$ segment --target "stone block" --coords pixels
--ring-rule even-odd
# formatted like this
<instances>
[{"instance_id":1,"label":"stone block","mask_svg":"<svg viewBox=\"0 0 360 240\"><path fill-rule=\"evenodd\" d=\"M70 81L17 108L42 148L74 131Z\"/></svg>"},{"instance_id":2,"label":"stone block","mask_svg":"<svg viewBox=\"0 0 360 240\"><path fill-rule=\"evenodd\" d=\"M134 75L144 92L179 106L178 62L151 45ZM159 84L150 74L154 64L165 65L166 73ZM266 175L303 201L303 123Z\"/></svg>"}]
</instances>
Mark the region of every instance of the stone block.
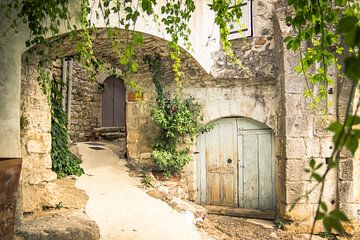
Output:
<instances>
[{"instance_id":1,"label":"stone block","mask_svg":"<svg viewBox=\"0 0 360 240\"><path fill-rule=\"evenodd\" d=\"M331 122L335 121L335 120L334 116L328 115L327 116L328 119L325 119L324 116L320 115L314 117L314 135L318 137L330 137L332 136L332 132L325 129Z\"/></svg>"},{"instance_id":2,"label":"stone block","mask_svg":"<svg viewBox=\"0 0 360 240\"><path fill-rule=\"evenodd\" d=\"M336 176L336 171L330 171L328 175L324 186L323 199L328 205L329 209L336 206ZM310 192L308 198L308 202L313 204L317 204L320 195L320 191L321 189L319 184L318 186L318 182L313 179L311 180L313 181L308 181L307 185L306 187L308 192Z\"/></svg>"},{"instance_id":3,"label":"stone block","mask_svg":"<svg viewBox=\"0 0 360 240\"><path fill-rule=\"evenodd\" d=\"M156 100L157 95L155 91L155 90L153 91L144 91L143 96L143 100L146 102L155 102Z\"/></svg>"},{"instance_id":4,"label":"stone block","mask_svg":"<svg viewBox=\"0 0 360 240\"><path fill-rule=\"evenodd\" d=\"M55 188L55 183L48 183L44 184L30 185L28 183L24 183L22 187L22 210L23 212L34 213L42 211L42 207L45 206L55 206L56 202L55 195L53 191L54 186Z\"/></svg>"},{"instance_id":5,"label":"stone block","mask_svg":"<svg viewBox=\"0 0 360 240\"><path fill-rule=\"evenodd\" d=\"M338 196L339 194L339 202L342 204L352 203L354 201L353 190L353 182L351 181L339 181L338 183L339 191Z\"/></svg>"},{"instance_id":6,"label":"stone block","mask_svg":"<svg viewBox=\"0 0 360 240\"><path fill-rule=\"evenodd\" d=\"M138 128L141 129L148 129L149 127L149 122L152 121L150 117L151 116L147 116L143 117L138 117L138 125L139 123Z\"/></svg>"},{"instance_id":7,"label":"stone block","mask_svg":"<svg viewBox=\"0 0 360 240\"><path fill-rule=\"evenodd\" d=\"M353 179L354 170L353 166L353 162L354 160L350 158L351 159L345 159L340 161L339 166L339 179L343 181L352 181Z\"/></svg>"},{"instance_id":8,"label":"stone block","mask_svg":"<svg viewBox=\"0 0 360 240\"><path fill-rule=\"evenodd\" d=\"M286 157L289 158L295 158L300 159L305 157L306 155L306 146L304 138L300 138L296 137L298 138L286 138Z\"/></svg>"},{"instance_id":9,"label":"stone block","mask_svg":"<svg viewBox=\"0 0 360 240\"><path fill-rule=\"evenodd\" d=\"M100 235L99 228L95 221L90 220L86 214L81 214L73 212L70 217L62 214L50 214L46 216L42 216L34 218L25 219L22 224L17 231L17 239L28 240L45 240L49 239L54 240L70 239L83 240L100 240Z\"/></svg>"},{"instance_id":10,"label":"stone block","mask_svg":"<svg viewBox=\"0 0 360 240\"><path fill-rule=\"evenodd\" d=\"M142 144L139 144L140 152L143 153L151 153L152 150L151 149L150 144L152 143L146 143L148 144L144 143L140 143Z\"/></svg>"},{"instance_id":11,"label":"stone block","mask_svg":"<svg viewBox=\"0 0 360 240\"><path fill-rule=\"evenodd\" d=\"M257 103L256 102L255 106L252 111L251 118L256 120L260 122L265 122L267 120L268 116L267 114L263 114L269 112L267 107L268 106Z\"/></svg>"},{"instance_id":12,"label":"stone block","mask_svg":"<svg viewBox=\"0 0 360 240\"><path fill-rule=\"evenodd\" d=\"M302 92L298 94L286 94L285 97L285 105L286 115L289 116L300 116L309 117L310 111L309 106L305 99Z\"/></svg>"},{"instance_id":13,"label":"stone block","mask_svg":"<svg viewBox=\"0 0 360 240\"><path fill-rule=\"evenodd\" d=\"M219 107L218 102L209 101L208 103L207 101L205 105L204 103L204 109L203 107L204 115L204 120L205 122L209 122L220 117L220 111Z\"/></svg>"},{"instance_id":14,"label":"stone block","mask_svg":"<svg viewBox=\"0 0 360 240\"><path fill-rule=\"evenodd\" d=\"M277 136L275 136L275 153L277 157L282 158L280 157L285 157L284 151L285 145L285 139Z\"/></svg>"},{"instance_id":15,"label":"stone block","mask_svg":"<svg viewBox=\"0 0 360 240\"><path fill-rule=\"evenodd\" d=\"M306 199L302 197L306 192L306 181L300 181L298 182L287 182L286 185L286 203L291 204L298 202L296 203L304 203Z\"/></svg>"},{"instance_id":16,"label":"stone block","mask_svg":"<svg viewBox=\"0 0 360 240\"><path fill-rule=\"evenodd\" d=\"M310 137L305 139L306 149L306 156L309 158L316 158L320 157L320 139L315 137L314 138L310 138Z\"/></svg>"},{"instance_id":17,"label":"stone block","mask_svg":"<svg viewBox=\"0 0 360 240\"><path fill-rule=\"evenodd\" d=\"M325 138L321 139L321 143L320 148L321 152L320 156L324 158L327 158L331 156L334 148L334 143L333 145L332 138L330 137Z\"/></svg>"},{"instance_id":18,"label":"stone block","mask_svg":"<svg viewBox=\"0 0 360 240\"><path fill-rule=\"evenodd\" d=\"M127 120L127 129L129 130L136 129L134 130L139 129L139 120L138 118L133 116L134 117L129 117Z\"/></svg>"},{"instance_id":19,"label":"stone block","mask_svg":"<svg viewBox=\"0 0 360 240\"><path fill-rule=\"evenodd\" d=\"M295 205L293 209L291 209L291 204L286 205L284 204L280 204L280 215L285 219L283 220L294 221L309 221L313 218L314 214L313 208L311 204L301 203L299 203Z\"/></svg>"},{"instance_id":20,"label":"stone block","mask_svg":"<svg viewBox=\"0 0 360 240\"><path fill-rule=\"evenodd\" d=\"M339 206L340 210L344 212L351 221L351 222L344 226L348 233L360 232L360 204L340 204Z\"/></svg>"},{"instance_id":21,"label":"stone block","mask_svg":"<svg viewBox=\"0 0 360 240\"><path fill-rule=\"evenodd\" d=\"M285 91L286 93L295 94L299 94L303 95L303 94L306 89L306 84L304 79L302 76L298 75L292 71L290 69L288 73L287 71L285 74Z\"/></svg>"},{"instance_id":22,"label":"stone block","mask_svg":"<svg viewBox=\"0 0 360 240\"><path fill-rule=\"evenodd\" d=\"M151 157L151 153L149 152L144 152L140 153L140 158L143 159L150 159Z\"/></svg>"},{"instance_id":23,"label":"stone block","mask_svg":"<svg viewBox=\"0 0 360 240\"><path fill-rule=\"evenodd\" d=\"M27 148L27 151L30 153L44 153L48 152L47 148L45 144L45 143L42 138L37 138L39 139L29 139L26 144Z\"/></svg>"},{"instance_id":24,"label":"stone block","mask_svg":"<svg viewBox=\"0 0 360 240\"><path fill-rule=\"evenodd\" d=\"M309 179L309 174L304 171L304 170L307 165L307 164L304 160L298 159L287 159L286 162L286 182L295 182L307 180Z\"/></svg>"},{"instance_id":25,"label":"stone block","mask_svg":"<svg viewBox=\"0 0 360 240\"><path fill-rule=\"evenodd\" d=\"M286 135L289 137L311 137L313 134L313 119L312 115L302 116L292 116L287 115L285 118L286 130Z\"/></svg>"},{"instance_id":26,"label":"stone block","mask_svg":"<svg viewBox=\"0 0 360 240\"><path fill-rule=\"evenodd\" d=\"M131 158L138 159L140 157L140 153L138 144L128 143L127 147L128 151L128 156Z\"/></svg>"},{"instance_id":27,"label":"stone block","mask_svg":"<svg viewBox=\"0 0 360 240\"><path fill-rule=\"evenodd\" d=\"M57 174L54 172L48 169L42 169L34 168L32 169L28 169L24 170L22 176L24 182L25 180L28 184L32 185L36 185L45 182L51 182L56 180L57 178Z\"/></svg>"}]
</instances>

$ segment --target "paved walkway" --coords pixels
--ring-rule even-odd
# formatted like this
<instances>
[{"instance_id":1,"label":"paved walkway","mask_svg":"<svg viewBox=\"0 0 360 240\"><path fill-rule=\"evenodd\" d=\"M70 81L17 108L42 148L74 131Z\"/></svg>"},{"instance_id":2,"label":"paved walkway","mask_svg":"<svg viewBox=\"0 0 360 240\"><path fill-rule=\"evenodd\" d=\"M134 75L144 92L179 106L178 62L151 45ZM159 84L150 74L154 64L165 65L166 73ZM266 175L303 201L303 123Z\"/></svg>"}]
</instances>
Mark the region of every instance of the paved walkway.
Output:
<instances>
[{"instance_id":1,"label":"paved walkway","mask_svg":"<svg viewBox=\"0 0 360 240\"><path fill-rule=\"evenodd\" d=\"M83 161L82 166L85 170L85 174L77 179L76 187L84 190L89 197L85 210L87 215L98 224L100 229L101 239L107 240L192 240L203 239L191 222L192 220L187 215L176 212L165 203L160 200L151 197L137 186L141 185L140 179L131 178L128 174L128 169L125 165L125 160L121 159L110 149L110 145L96 145L89 143L77 143L78 151ZM97 150L90 148L94 147L103 148Z\"/></svg>"}]
</instances>

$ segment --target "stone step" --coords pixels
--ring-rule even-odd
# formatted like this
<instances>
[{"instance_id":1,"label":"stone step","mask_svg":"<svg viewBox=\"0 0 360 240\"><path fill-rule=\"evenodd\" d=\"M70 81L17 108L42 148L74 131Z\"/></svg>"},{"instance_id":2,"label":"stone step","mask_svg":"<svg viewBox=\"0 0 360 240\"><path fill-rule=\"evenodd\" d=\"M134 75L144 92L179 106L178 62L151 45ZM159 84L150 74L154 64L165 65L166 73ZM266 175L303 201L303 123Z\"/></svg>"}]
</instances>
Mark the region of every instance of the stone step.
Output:
<instances>
[{"instance_id":1,"label":"stone step","mask_svg":"<svg viewBox=\"0 0 360 240\"><path fill-rule=\"evenodd\" d=\"M96 134L106 133L115 132L126 132L126 131L125 127L101 127L99 128L94 128L95 135Z\"/></svg>"},{"instance_id":2,"label":"stone step","mask_svg":"<svg viewBox=\"0 0 360 240\"><path fill-rule=\"evenodd\" d=\"M110 140L112 140L121 138L125 138L126 137L126 133L124 132L111 132L107 133L103 133L99 135L105 139Z\"/></svg>"}]
</instances>

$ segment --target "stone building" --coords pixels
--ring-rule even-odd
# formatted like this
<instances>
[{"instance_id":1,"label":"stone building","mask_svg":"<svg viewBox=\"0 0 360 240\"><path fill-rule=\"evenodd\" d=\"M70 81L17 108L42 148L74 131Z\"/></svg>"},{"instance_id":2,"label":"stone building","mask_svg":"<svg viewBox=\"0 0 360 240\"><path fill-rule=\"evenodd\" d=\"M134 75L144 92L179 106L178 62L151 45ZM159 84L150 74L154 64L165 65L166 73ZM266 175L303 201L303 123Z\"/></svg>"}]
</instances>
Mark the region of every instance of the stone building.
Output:
<instances>
[{"instance_id":1,"label":"stone building","mask_svg":"<svg viewBox=\"0 0 360 240\"><path fill-rule=\"evenodd\" d=\"M211 24L206 20L210 14L202 1L196 1L200 9L194 18L203 19L190 25L199 31L194 31L194 52L189 54L182 50L182 63L183 98L193 98L203 106L204 123L214 122L215 126L213 131L198 137L193 147L193 160L186 168L182 174L187 183L188 199L205 205L219 205L223 207L251 208L288 222L294 231L304 232L309 231L316 209L319 190L313 192L307 200L301 199L290 212L292 204L316 184L304 171L311 157L325 164L333 149L331 134L323 130L328 121L322 115L310 109L309 104L303 96L306 86L302 78L293 71L298 62L298 56L283 45L283 39L292 32L285 22L286 5L277 0L253 0L249 26L251 31L246 38L232 40L234 51L248 71L227 60L218 43L207 47L205 39L199 40ZM51 206L58 202L54 181L56 176L51 170L50 112L47 100L36 81L37 73L36 61L19 61L21 54L27 56L24 49L10 58L16 60L16 74L8 73L1 77L1 83L16 92L19 88L21 78L21 120L26 124L22 126L20 143L19 128L10 124L0 128L3 134L14 136L18 141L11 147L14 151L5 150L8 144L0 140L1 157L21 157L23 161L22 184L22 212L40 212L44 206ZM156 126L150 117L150 110L155 104L156 93L147 64L141 60L147 55L160 54L163 63L168 93L174 88L173 77L166 39L161 38L154 30L138 23L140 31L144 32L144 44L136 53L140 67L135 77L142 91L142 102L134 101L133 91L125 80L122 98L125 102L126 149L128 160L133 164L141 166L152 166L150 145L157 136ZM72 141L91 140L94 136L94 129L104 125L103 87L115 71L121 74L123 68L116 60L116 55L111 49L111 43L99 22L99 33L94 40L95 55L109 65L111 69L95 76L97 82L91 82L79 62L59 60L55 52L53 66L48 67L54 77L72 77L70 116L71 120L69 131ZM345 152L341 157L340 167L330 174L325 187L325 199L346 212L354 223L347 230L357 230L360 222L360 162ZM329 96L339 109L329 108L329 120L333 119L336 114L343 116L351 83L345 81L337 83ZM19 103L20 95L8 96L0 95L0 102L5 108L0 110L0 119L4 122L20 119L19 113L9 110L9 103L14 97ZM64 33L61 43L53 42L62 52L63 56L74 56L74 45ZM12 86L6 78L10 76L17 84ZM20 45L22 41L12 42L14 48ZM2 48L1 54L11 54ZM124 32L119 30L118 35L123 36ZM6 62L0 60L2 64L9 66ZM70 103L68 99L64 107ZM124 81L119 79L110 81Z\"/></svg>"}]
</instances>

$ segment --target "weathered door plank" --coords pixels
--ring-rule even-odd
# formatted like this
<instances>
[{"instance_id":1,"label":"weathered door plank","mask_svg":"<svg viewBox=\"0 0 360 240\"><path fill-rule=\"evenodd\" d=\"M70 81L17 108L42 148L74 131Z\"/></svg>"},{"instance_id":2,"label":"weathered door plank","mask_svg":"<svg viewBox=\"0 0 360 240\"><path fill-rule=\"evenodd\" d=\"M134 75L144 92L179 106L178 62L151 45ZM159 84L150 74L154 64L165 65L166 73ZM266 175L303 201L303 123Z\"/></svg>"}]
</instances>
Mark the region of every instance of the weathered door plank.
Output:
<instances>
[{"instance_id":1,"label":"weathered door plank","mask_svg":"<svg viewBox=\"0 0 360 240\"><path fill-rule=\"evenodd\" d=\"M244 189L244 208L258 208L259 202L259 197L258 193L259 189L258 187L259 181L259 176L258 153L258 136L254 135L247 134L244 135L243 148L243 157L244 165L243 169L244 173L243 181Z\"/></svg>"},{"instance_id":2,"label":"weathered door plank","mask_svg":"<svg viewBox=\"0 0 360 240\"><path fill-rule=\"evenodd\" d=\"M274 187L272 172L272 143L272 136L270 131L258 135L259 143L259 205L258 209L273 209L273 185Z\"/></svg>"},{"instance_id":3,"label":"weathered door plank","mask_svg":"<svg viewBox=\"0 0 360 240\"><path fill-rule=\"evenodd\" d=\"M220 146L219 144L220 152L220 167L222 176L221 181L222 205L226 206L230 206L234 207L237 206L237 149L236 140L237 136L236 131L236 119L231 118L227 119L224 119L219 126L220 126Z\"/></svg>"},{"instance_id":4,"label":"weathered door plank","mask_svg":"<svg viewBox=\"0 0 360 240\"><path fill-rule=\"evenodd\" d=\"M219 124L215 124L214 128L210 132L206 134L205 141L206 147L205 151L205 155L207 170L207 174L206 178L208 179L207 184L207 204L220 204L220 198L221 200L220 191L220 173L218 168L220 164L219 157Z\"/></svg>"}]
</instances>

